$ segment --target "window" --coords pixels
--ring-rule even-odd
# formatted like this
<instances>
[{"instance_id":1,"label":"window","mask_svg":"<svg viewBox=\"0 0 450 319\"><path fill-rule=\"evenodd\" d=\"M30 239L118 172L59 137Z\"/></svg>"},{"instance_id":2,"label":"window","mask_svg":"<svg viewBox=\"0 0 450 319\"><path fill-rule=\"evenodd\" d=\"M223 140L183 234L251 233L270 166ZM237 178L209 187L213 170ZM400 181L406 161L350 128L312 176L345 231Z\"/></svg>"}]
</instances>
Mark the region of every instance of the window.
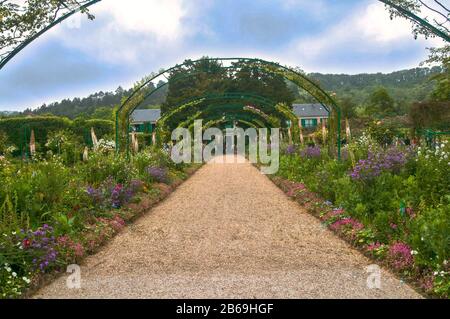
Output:
<instances>
[{"instance_id":1,"label":"window","mask_svg":"<svg viewBox=\"0 0 450 319\"><path fill-rule=\"evenodd\" d=\"M307 128L313 127L317 126L317 120L311 119L305 119L304 122L304 127Z\"/></svg>"}]
</instances>

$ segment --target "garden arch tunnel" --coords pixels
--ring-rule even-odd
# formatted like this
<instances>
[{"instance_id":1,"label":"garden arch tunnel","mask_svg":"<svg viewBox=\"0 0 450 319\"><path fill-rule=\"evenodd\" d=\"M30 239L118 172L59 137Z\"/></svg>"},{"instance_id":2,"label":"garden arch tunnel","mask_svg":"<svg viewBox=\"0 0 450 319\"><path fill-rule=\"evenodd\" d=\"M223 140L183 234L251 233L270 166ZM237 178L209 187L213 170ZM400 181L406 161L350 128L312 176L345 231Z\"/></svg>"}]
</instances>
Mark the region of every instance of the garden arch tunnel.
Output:
<instances>
[{"instance_id":1,"label":"garden arch tunnel","mask_svg":"<svg viewBox=\"0 0 450 319\"><path fill-rule=\"evenodd\" d=\"M158 122L157 131L159 141L167 141L167 133L178 127L187 127L191 128L195 120L200 119L209 120L224 116L229 118L234 116L245 117L244 121L251 122L259 127L265 127L278 128L283 126L286 121L294 122L297 118L290 108L285 105L254 94L244 93L226 93L224 94L218 94L206 95L189 99L179 104L169 112L163 115ZM191 113L187 119L183 111L190 109ZM292 131L294 136L298 136L296 127L294 126ZM160 136L166 133L166 136Z\"/></svg>"},{"instance_id":2,"label":"garden arch tunnel","mask_svg":"<svg viewBox=\"0 0 450 319\"><path fill-rule=\"evenodd\" d=\"M205 62L216 62L220 64L222 69L234 71L238 71L244 67L248 67L263 73L277 75L293 83L308 93L317 101L324 106L327 111L331 113L330 121L335 127L330 128L335 134L334 139L337 143L337 148L338 158L340 158L341 148L341 112L339 107L333 97L324 90L316 83L300 71L281 65L277 63L255 58L204 58L193 61L189 60L161 72L153 76L137 86L127 99L123 102L116 113L116 150L119 151L121 144L121 136L125 135L125 141L127 153L129 146L129 134L130 116L133 111L143 105L144 101L160 90L165 86L180 80L200 74L211 74L215 73L207 70L198 72L190 72L186 68L196 63ZM294 122L294 119L287 108L278 104L279 111ZM154 85L154 82L164 77L168 82L149 90L149 85ZM181 75L171 77L172 72L177 72ZM181 106L187 109L192 105L187 104Z\"/></svg>"},{"instance_id":3,"label":"garden arch tunnel","mask_svg":"<svg viewBox=\"0 0 450 319\"><path fill-rule=\"evenodd\" d=\"M6 52L0 52L0 70L14 57L31 43L52 28L68 18L81 11L85 11L91 6L102 0L79 0L70 9L65 2L59 1L61 8L57 12L61 11L61 13L56 15L46 23L41 23L43 29L34 30L27 36L19 41L16 41L8 46L2 48ZM288 80L290 80L311 94L314 98L325 106L330 107L337 118L337 127L338 157L340 157L340 110L333 98L324 91L316 84L299 72L272 62L256 59L238 59L240 60L251 61L261 63L265 71L271 71L283 76ZM391 0L378 0L394 10L402 16L406 17L416 23L422 28L443 39L450 43L450 35L429 23L426 18L421 18L413 12ZM125 103L130 102L132 98L137 94L135 91ZM116 125L116 143L118 140L118 125ZM125 107L121 104L120 111ZM227 60L219 58L215 60ZM141 86L137 91L142 90ZM115 147L118 149L118 142ZM7 50L12 47L10 51Z\"/></svg>"}]
</instances>

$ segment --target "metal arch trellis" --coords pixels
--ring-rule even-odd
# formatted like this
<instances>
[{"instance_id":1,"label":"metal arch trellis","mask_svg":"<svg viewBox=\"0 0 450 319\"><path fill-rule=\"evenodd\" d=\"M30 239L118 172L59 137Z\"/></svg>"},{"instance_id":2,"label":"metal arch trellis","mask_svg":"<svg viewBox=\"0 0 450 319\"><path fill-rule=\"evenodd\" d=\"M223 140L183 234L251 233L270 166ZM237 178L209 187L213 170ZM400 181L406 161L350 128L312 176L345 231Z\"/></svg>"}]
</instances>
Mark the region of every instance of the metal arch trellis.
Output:
<instances>
[{"instance_id":1,"label":"metal arch trellis","mask_svg":"<svg viewBox=\"0 0 450 319\"><path fill-rule=\"evenodd\" d=\"M88 2L79 6L79 7L63 15L41 30L35 34L26 39L11 51L6 57L2 57L0 61L0 70L15 56L32 42L38 38L43 34L52 28L68 18L74 14L91 6L101 1L102 0L93 0L89 1ZM420 17L414 13L389 0L378 0L387 6L393 8L406 17L414 21L434 34L440 37L446 41L450 43L450 35L440 30L434 26L430 24L427 20Z\"/></svg>"},{"instance_id":2,"label":"metal arch trellis","mask_svg":"<svg viewBox=\"0 0 450 319\"><path fill-rule=\"evenodd\" d=\"M254 122L259 125L274 127L280 127L280 123L272 113L276 113L289 119L289 115L277 108L278 104L271 100L261 96L253 94L238 92L230 92L223 94L209 94L202 96L188 99L174 107L171 111L166 113L158 122L158 126L156 131L158 140L165 138L164 134L168 129L166 126L167 121L180 114L189 107L200 107L198 111L182 122L178 122L178 127L185 127L200 117L214 112L213 116L206 119L214 118L218 116L223 116L217 112L226 110L229 114L237 112L252 114L255 117L261 118L262 121ZM262 107L266 110L272 108L273 112L269 115L259 108ZM127 139L127 151L129 151L129 142ZM291 112L293 117L295 115Z\"/></svg>"},{"instance_id":3,"label":"metal arch trellis","mask_svg":"<svg viewBox=\"0 0 450 319\"><path fill-rule=\"evenodd\" d=\"M312 95L320 102L332 106L337 113L338 117L338 156L340 156L340 110L333 98L305 76L291 69L272 62L270 62L258 59L239 59L241 60L262 62L266 66L274 71L280 72L284 75L287 73L294 74L306 83L309 83L315 91L321 95L319 99L309 92ZM2 57L0 61L0 70L15 56L32 42L49 30L74 14L87 8L101 1L102 0L86 0L86 3L80 4L77 8L66 13L46 26L41 30L27 38L16 47L4 58ZM440 30L432 25L425 19L420 18L418 15L389 0L377 0L394 9L406 17L414 21L434 34L444 39L445 41L450 42L450 35ZM128 103L131 98L135 95L136 91L135 90L125 103ZM137 89L138 92L151 81ZM168 70L174 70L177 66ZM116 137L118 134L116 130ZM122 109L123 105L119 108Z\"/></svg>"},{"instance_id":4,"label":"metal arch trellis","mask_svg":"<svg viewBox=\"0 0 450 319\"><path fill-rule=\"evenodd\" d=\"M119 118L123 110L126 110L125 119L126 134L129 129L129 117L131 113L141 105L149 97L154 94L166 85L169 85L172 81L176 81L203 73L212 73L207 71L195 72L186 71L186 73L174 78L167 77L169 81L144 94L135 105L127 106L137 98L137 94L141 92L145 92L146 87L158 78L174 71L178 71L185 66L189 66L199 62L209 61L222 62L247 63L247 65L255 68L259 71L279 75L295 84L306 91L327 109L328 113L330 107L334 110L337 116L337 138L338 158L340 158L341 150L341 112L339 107L334 99L316 83L300 72L274 62L271 62L255 58L235 58L205 58L192 61L190 60L183 63L162 71L140 84L121 105L116 113L116 149L118 152L120 148L119 133ZM221 66L225 69L241 69L241 65L232 64L231 66ZM129 138L128 133L126 136L126 147L128 152Z\"/></svg>"}]
</instances>

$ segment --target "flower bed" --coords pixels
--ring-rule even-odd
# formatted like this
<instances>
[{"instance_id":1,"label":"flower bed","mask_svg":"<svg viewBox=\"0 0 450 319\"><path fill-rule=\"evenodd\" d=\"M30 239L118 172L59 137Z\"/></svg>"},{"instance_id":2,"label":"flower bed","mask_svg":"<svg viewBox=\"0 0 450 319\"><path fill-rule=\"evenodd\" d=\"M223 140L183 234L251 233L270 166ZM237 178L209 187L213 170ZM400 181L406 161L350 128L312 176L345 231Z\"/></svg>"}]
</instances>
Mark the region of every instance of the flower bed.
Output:
<instances>
[{"instance_id":1,"label":"flower bed","mask_svg":"<svg viewBox=\"0 0 450 319\"><path fill-rule=\"evenodd\" d=\"M4 159L0 163L0 177L3 183L0 187L0 298L18 298L27 296L58 273L65 272L67 265L80 262L84 257L95 252L131 222L167 196L199 167L172 164L167 154L154 150L150 150L137 154L129 162L112 154L93 154L87 163L79 163L74 166L65 166L57 157L35 160L25 164ZM155 167L164 174L164 180L158 180L148 170Z\"/></svg>"},{"instance_id":2,"label":"flower bed","mask_svg":"<svg viewBox=\"0 0 450 319\"><path fill-rule=\"evenodd\" d=\"M280 160L280 169L277 175L271 177L274 183L318 218L334 232L371 258L388 267L403 279L409 281L428 295L433 297L448 298L450 294L449 238L450 234L450 173L449 144L445 141L435 149L415 148L408 146L380 146L365 137L363 142L359 140L349 145L344 151L345 156L342 161L335 160L317 146L313 148L288 147Z\"/></svg>"}]
</instances>

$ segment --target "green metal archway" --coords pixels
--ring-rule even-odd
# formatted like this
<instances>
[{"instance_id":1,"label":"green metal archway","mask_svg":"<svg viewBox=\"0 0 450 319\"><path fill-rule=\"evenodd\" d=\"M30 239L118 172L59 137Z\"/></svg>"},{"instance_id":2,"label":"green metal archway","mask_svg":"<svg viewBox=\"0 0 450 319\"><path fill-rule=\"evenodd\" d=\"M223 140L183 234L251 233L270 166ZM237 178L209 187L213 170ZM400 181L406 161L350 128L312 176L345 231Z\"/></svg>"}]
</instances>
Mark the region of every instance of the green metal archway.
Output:
<instances>
[{"instance_id":1,"label":"green metal archway","mask_svg":"<svg viewBox=\"0 0 450 319\"><path fill-rule=\"evenodd\" d=\"M131 113L142 105L146 99L150 97L166 85L185 78L197 75L201 73L211 73L209 72L190 72L186 68L196 63L201 62L209 61L219 62L224 69L231 70L238 70L244 66L253 68L261 72L278 75L302 88L312 96L328 110L332 110L332 114L336 119L336 137L338 158L340 158L341 150L341 112L339 106L333 98L315 82L299 71L277 63L254 58L205 58L192 61L189 60L161 72L148 79L138 86L126 100L120 106L116 114L116 150L120 151L121 137L120 139L121 132L120 127L122 127L122 136L125 137L126 150L128 151L129 140L128 131L129 133L130 117ZM167 81L164 84L153 89L149 89L146 87L164 77ZM175 71L183 75L173 78L169 75ZM185 108L193 105L184 105ZM223 64L228 63L228 65Z\"/></svg>"}]
</instances>

